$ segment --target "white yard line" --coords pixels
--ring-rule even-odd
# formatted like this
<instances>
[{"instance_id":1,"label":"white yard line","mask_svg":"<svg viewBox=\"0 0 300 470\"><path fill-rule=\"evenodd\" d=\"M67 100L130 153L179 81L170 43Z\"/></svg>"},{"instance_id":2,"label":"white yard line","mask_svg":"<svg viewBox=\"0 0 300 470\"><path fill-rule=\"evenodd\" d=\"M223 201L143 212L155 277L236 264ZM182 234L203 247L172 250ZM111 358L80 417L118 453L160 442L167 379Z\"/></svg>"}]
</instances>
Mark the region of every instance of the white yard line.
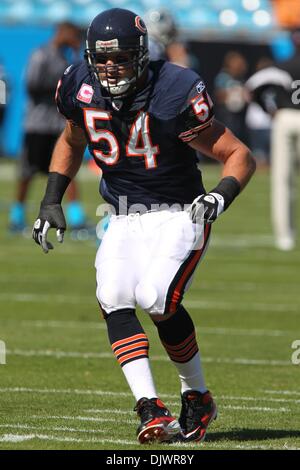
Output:
<instances>
[{"instance_id":1,"label":"white yard line","mask_svg":"<svg viewBox=\"0 0 300 470\"><path fill-rule=\"evenodd\" d=\"M291 395L300 396L300 391L284 390L263 390L263 392L267 394L284 395Z\"/></svg>"},{"instance_id":2,"label":"white yard line","mask_svg":"<svg viewBox=\"0 0 300 470\"><path fill-rule=\"evenodd\" d=\"M275 337L282 337L291 336L295 337L295 331L268 330L260 329L251 329L229 328L207 327L203 327L200 325L197 329L201 335L201 333L215 335L222 335L229 336L227 335L238 336L242 336ZM300 331L299 334L300 336Z\"/></svg>"},{"instance_id":3,"label":"white yard line","mask_svg":"<svg viewBox=\"0 0 300 470\"><path fill-rule=\"evenodd\" d=\"M15 170L15 165L16 161L14 160L13 159L11 164L6 162L0 164L0 181L12 181L14 182L16 177ZM94 173L84 164L85 165L82 165L76 177L77 179L78 177L80 181L95 181L96 184L95 189L97 189L97 182L99 181L100 177Z\"/></svg>"},{"instance_id":4,"label":"white yard line","mask_svg":"<svg viewBox=\"0 0 300 470\"><path fill-rule=\"evenodd\" d=\"M131 397L132 395L126 392L115 392L99 390L74 389L42 389L23 387L0 387L0 393L25 393L48 394L63 394L61 395L68 394L79 395L102 396L108 396Z\"/></svg>"},{"instance_id":5,"label":"white yard line","mask_svg":"<svg viewBox=\"0 0 300 470\"><path fill-rule=\"evenodd\" d=\"M263 407L251 407L247 406L223 405L222 403L222 409L243 410L261 411L270 412L288 412L292 410L289 408L283 407L279 408ZM128 411L123 410L105 409L94 409L96 410L90 409L92 410L85 410L86 413L90 413L90 414L94 413L99 414L124 414L122 415L132 414L132 410L126 410ZM173 403L171 402L167 404L170 406L179 406L179 402L177 403ZM218 397L214 398L218 399Z\"/></svg>"},{"instance_id":6,"label":"white yard line","mask_svg":"<svg viewBox=\"0 0 300 470\"><path fill-rule=\"evenodd\" d=\"M244 303L236 302L224 302L204 300L187 300L183 302L187 308L194 309L222 310L227 311L235 311L270 312L299 313L300 309L300 305L296 304L287 304L255 302ZM8 302L41 303L46 302L67 304L88 305L93 305L97 307L96 297L90 296L80 296L51 294L42 294L30 293L0 293L0 300Z\"/></svg>"},{"instance_id":7,"label":"white yard line","mask_svg":"<svg viewBox=\"0 0 300 470\"><path fill-rule=\"evenodd\" d=\"M246 365L261 366L265 365L270 366L292 366L294 365L290 362L292 361L282 360L271 360L259 359L237 358L208 358L210 357L202 359L203 364L204 363L212 363L225 364Z\"/></svg>"},{"instance_id":8,"label":"white yard line","mask_svg":"<svg viewBox=\"0 0 300 470\"><path fill-rule=\"evenodd\" d=\"M223 442L217 443L212 443L207 440L207 441L201 444L200 445L204 447L207 446L212 447L218 449L225 449L232 450L236 449L239 450L271 450L300 450L300 448L290 446L285 443L286 444L279 445L275 445L269 444L271 445L251 444L239 444L221 443ZM170 444L171 447L174 444Z\"/></svg>"},{"instance_id":9,"label":"white yard line","mask_svg":"<svg viewBox=\"0 0 300 470\"><path fill-rule=\"evenodd\" d=\"M198 326L197 330L202 333L213 335L222 335L229 336L227 335L240 336L285 337L290 336L295 337L295 330L274 330L258 329L226 328ZM103 321L96 322L72 321L67 321L55 320L51 321L35 320L23 320L18 322L19 326L31 328L51 328L82 329L97 329L106 331L107 327ZM156 331L155 327L149 324L146 329ZM7 324L15 324L16 320L8 320ZM299 335L300 337L300 330Z\"/></svg>"},{"instance_id":10,"label":"white yard line","mask_svg":"<svg viewBox=\"0 0 300 470\"><path fill-rule=\"evenodd\" d=\"M45 394L63 394L84 395L110 397L112 396L117 397L125 397L132 398L132 394L129 392L116 392L109 390L100 390L78 389L40 389L36 388L14 387L10 388L6 387L0 387L0 393L22 393ZM219 400L238 401L264 401L278 403L284 403L299 404L300 400L298 399L288 399L282 398L282 399L258 396L258 397L241 396L219 395L221 396L216 395L215 398ZM160 394L162 398L171 400L179 398L179 394ZM106 413L112 411L105 409L98 409L93 409L82 410L87 413L100 412ZM121 410L119 409L114 411L116 412L125 414L131 412L131 410ZM267 393L277 394L277 391L264 391ZM291 392L291 394L295 393L300 396L300 392Z\"/></svg>"},{"instance_id":11,"label":"white yard line","mask_svg":"<svg viewBox=\"0 0 300 470\"><path fill-rule=\"evenodd\" d=\"M258 312L285 312L283 313L294 312L299 313L300 309L300 305L290 304L275 304L252 302L246 303L236 302L235 303L229 302L225 302L198 300L188 300L183 302L186 307L192 309L216 309L228 311L237 310L241 311Z\"/></svg>"},{"instance_id":12,"label":"white yard line","mask_svg":"<svg viewBox=\"0 0 300 470\"><path fill-rule=\"evenodd\" d=\"M30 440L35 438L35 435L31 434L24 435L14 434L5 434L1 436L0 437L0 442L6 443L10 442L11 443L19 443Z\"/></svg>"},{"instance_id":13,"label":"white yard line","mask_svg":"<svg viewBox=\"0 0 300 470\"><path fill-rule=\"evenodd\" d=\"M134 408L125 410L117 409L103 408L101 409L94 409L82 410L84 413L93 414L93 413L98 414L100 413L105 414L113 414L128 415L132 415L133 413L133 409Z\"/></svg>"},{"instance_id":14,"label":"white yard line","mask_svg":"<svg viewBox=\"0 0 300 470\"><path fill-rule=\"evenodd\" d=\"M100 439L92 438L86 439L52 435L46 434L35 433L33 434L8 434L0 435L0 443L21 443L35 439L45 441L80 443L92 443L102 445L108 444L136 446L138 441L117 439ZM168 448L187 449L192 448L199 449L207 447L209 448L224 449L234 449L253 450L257 449L264 450L278 449L283 450L300 450L299 448L290 446L288 444L278 445L244 444L237 444L220 442L220 443L206 441L206 443L194 444L190 444L178 443L168 444ZM145 447L141 447L141 451L145 450Z\"/></svg>"},{"instance_id":15,"label":"white yard line","mask_svg":"<svg viewBox=\"0 0 300 470\"><path fill-rule=\"evenodd\" d=\"M44 427L22 424L1 424L0 429L11 429L34 430L41 431L39 430L45 431L64 432L77 433L98 434L104 433L107 432L103 429L85 429L79 428L81 429L67 427L65 426Z\"/></svg>"},{"instance_id":16,"label":"white yard line","mask_svg":"<svg viewBox=\"0 0 300 470\"><path fill-rule=\"evenodd\" d=\"M117 439L99 439L93 438L87 439L67 437L61 436L57 436L46 434L5 434L0 437L0 444L1 442L19 443L24 442L30 440L36 439L41 440L61 442L82 443L108 444L132 445L136 445L137 443L136 441L132 441Z\"/></svg>"},{"instance_id":17,"label":"white yard line","mask_svg":"<svg viewBox=\"0 0 300 470\"><path fill-rule=\"evenodd\" d=\"M289 399L285 398L279 399L275 398L265 397L257 396L259 397L237 396L230 396L222 395L224 396L214 395L214 398L218 401L225 401L258 402L278 403L293 404L300 404L300 399ZM109 411L103 409L95 408L91 408L83 411L86 413L105 413ZM169 399L174 399L179 398L179 394L177 395L161 395ZM167 402L171 406L179 406L179 402ZM132 410L124 411L119 410L118 412L126 414Z\"/></svg>"},{"instance_id":18,"label":"white yard line","mask_svg":"<svg viewBox=\"0 0 300 470\"><path fill-rule=\"evenodd\" d=\"M275 403L286 403L299 404L300 400L296 399L291 399L281 398L283 399L275 398L270 398L269 396L263 397L259 396L255 397L239 396L233 397L235 396L229 396L223 395L225 396L216 396L216 399L222 400L226 400L235 401L235 400L242 401L253 401L258 402L265 401Z\"/></svg>"},{"instance_id":19,"label":"white yard line","mask_svg":"<svg viewBox=\"0 0 300 470\"><path fill-rule=\"evenodd\" d=\"M25 350L15 349L13 350L6 350L6 354L11 356L32 357L51 357L59 359L63 358L67 358L96 359L110 359L115 357L109 353L86 352L64 351L42 350Z\"/></svg>"},{"instance_id":20,"label":"white yard line","mask_svg":"<svg viewBox=\"0 0 300 470\"><path fill-rule=\"evenodd\" d=\"M258 235L252 234L248 236L244 235L238 235L212 236L211 243L212 246L226 248L241 248L258 247L256 248L263 247L270 247L274 246L274 239L272 235L266 234L256 234Z\"/></svg>"},{"instance_id":21,"label":"white yard line","mask_svg":"<svg viewBox=\"0 0 300 470\"><path fill-rule=\"evenodd\" d=\"M106 323L102 321L96 322L72 321L68 321L54 320L50 321L36 320L24 320L17 323L23 327L36 328L46 328L44 329L52 328L57 329L63 328L70 329L90 329L94 330L97 329L106 331L107 329Z\"/></svg>"},{"instance_id":22,"label":"white yard line","mask_svg":"<svg viewBox=\"0 0 300 470\"><path fill-rule=\"evenodd\" d=\"M63 420L79 421L90 422L111 422L115 423L116 422L116 418L112 417L113 418L90 417L84 416L50 416L44 416L34 415L29 417L31 418L29 419L40 420L50 420L48 419ZM137 424L137 420L120 418L120 422L127 424Z\"/></svg>"},{"instance_id":23,"label":"white yard line","mask_svg":"<svg viewBox=\"0 0 300 470\"><path fill-rule=\"evenodd\" d=\"M78 296L54 294L50 294L22 293L5 293L1 292L0 295L0 300L8 302L8 301L13 302L36 303L42 303L46 302L68 304L83 304L88 305L92 304L97 306L96 297L90 296Z\"/></svg>"},{"instance_id":24,"label":"white yard line","mask_svg":"<svg viewBox=\"0 0 300 470\"><path fill-rule=\"evenodd\" d=\"M111 352L106 352L101 353L93 352L60 351L54 350L23 350L19 349L9 350L9 348L6 352L8 356L35 357L52 357L58 359L64 358L99 359L106 359L110 360L115 359ZM260 359L238 358L217 358L207 357L202 359L203 363L227 364L236 365L246 365L261 366L265 365L270 366L293 366L292 362L287 360L270 360ZM167 356L154 355L150 357L152 361L165 362L169 362L169 358Z\"/></svg>"},{"instance_id":25,"label":"white yard line","mask_svg":"<svg viewBox=\"0 0 300 470\"><path fill-rule=\"evenodd\" d=\"M289 408L282 407L280 408L260 407L237 406L231 405L230 405L222 405L222 408L233 410L255 411L270 412L288 412L293 411Z\"/></svg>"}]
</instances>

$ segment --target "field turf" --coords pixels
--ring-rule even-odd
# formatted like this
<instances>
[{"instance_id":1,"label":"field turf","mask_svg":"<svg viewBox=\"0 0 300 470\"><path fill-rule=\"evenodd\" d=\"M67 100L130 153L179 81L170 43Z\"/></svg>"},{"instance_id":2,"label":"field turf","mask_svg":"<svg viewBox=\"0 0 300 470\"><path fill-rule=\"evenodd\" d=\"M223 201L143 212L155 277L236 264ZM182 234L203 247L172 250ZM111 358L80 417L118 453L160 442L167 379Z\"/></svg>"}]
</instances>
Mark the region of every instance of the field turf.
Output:
<instances>
[{"instance_id":1,"label":"field turf","mask_svg":"<svg viewBox=\"0 0 300 470\"><path fill-rule=\"evenodd\" d=\"M0 340L4 341L7 349L6 364L0 365L0 449L141 449L134 436L138 421L133 410L134 400L109 346L104 322L101 318L95 298L95 274L93 265L96 248L95 240L73 241L68 234L63 245L55 244L55 250L46 256L30 238L8 235L7 230L7 212L14 190L13 167L5 160L0 160ZM214 224L212 242L184 302L195 322L207 383L216 398L219 409L218 419L211 426L205 443L198 445L153 445L150 449L300 449L300 365L292 364L292 343L300 338L300 247L289 253L277 251L272 243L269 203L269 176L267 172L258 172L247 189L226 213ZM139 316L149 337L153 371L160 396L175 414L179 413L179 387L175 368L170 364L147 315L139 311ZM80 174L83 199L91 220L97 223L96 208L99 203L97 179L83 169ZM34 183L29 199L28 220L33 224L46 181L39 177ZM219 167L204 167L204 180L207 188L214 186L219 176Z\"/></svg>"}]
</instances>

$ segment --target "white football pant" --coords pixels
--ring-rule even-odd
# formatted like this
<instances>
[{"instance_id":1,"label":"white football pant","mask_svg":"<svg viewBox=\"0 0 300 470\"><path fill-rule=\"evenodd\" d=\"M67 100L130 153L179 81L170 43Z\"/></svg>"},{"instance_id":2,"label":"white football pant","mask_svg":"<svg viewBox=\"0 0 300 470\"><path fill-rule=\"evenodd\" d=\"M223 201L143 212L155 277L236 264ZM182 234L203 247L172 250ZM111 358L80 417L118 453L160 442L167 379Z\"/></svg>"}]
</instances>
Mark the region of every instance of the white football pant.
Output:
<instances>
[{"instance_id":1,"label":"white football pant","mask_svg":"<svg viewBox=\"0 0 300 470\"><path fill-rule=\"evenodd\" d=\"M137 304L144 310L150 314L162 314L176 311L182 299L184 293L190 285L195 268L203 257L207 248L210 232L210 225L201 226L192 222L187 212L178 210L163 210L150 212L116 216L112 214L109 225L97 253L95 262L97 282L97 298L102 308L106 314L122 309L135 309Z\"/></svg>"}]
</instances>

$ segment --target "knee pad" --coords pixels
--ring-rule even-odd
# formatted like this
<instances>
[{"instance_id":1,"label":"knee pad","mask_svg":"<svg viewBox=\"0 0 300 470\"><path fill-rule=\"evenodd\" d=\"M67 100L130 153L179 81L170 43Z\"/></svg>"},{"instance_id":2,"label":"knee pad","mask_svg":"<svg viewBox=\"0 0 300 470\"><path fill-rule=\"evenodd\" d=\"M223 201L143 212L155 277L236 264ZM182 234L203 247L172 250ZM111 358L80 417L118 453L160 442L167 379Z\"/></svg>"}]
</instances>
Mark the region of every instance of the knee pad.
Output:
<instances>
[{"instance_id":1,"label":"knee pad","mask_svg":"<svg viewBox=\"0 0 300 470\"><path fill-rule=\"evenodd\" d=\"M135 302L133 296L125 290L119 288L115 284L107 283L100 286L102 287L97 287L96 294L98 301L103 309L106 313L110 313L117 310L127 308L135 308Z\"/></svg>"},{"instance_id":2,"label":"knee pad","mask_svg":"<svg viewBox=\"0 0 300 470\"><path fill-rule=\"evenodd\" d=\"M137 285L135 291L135 295L136 301L143 310L147 311L151 309L157 300L158 299L158 295L156 290L154 286L150 284L141 282Z\"/></svg>"}]
</instances>

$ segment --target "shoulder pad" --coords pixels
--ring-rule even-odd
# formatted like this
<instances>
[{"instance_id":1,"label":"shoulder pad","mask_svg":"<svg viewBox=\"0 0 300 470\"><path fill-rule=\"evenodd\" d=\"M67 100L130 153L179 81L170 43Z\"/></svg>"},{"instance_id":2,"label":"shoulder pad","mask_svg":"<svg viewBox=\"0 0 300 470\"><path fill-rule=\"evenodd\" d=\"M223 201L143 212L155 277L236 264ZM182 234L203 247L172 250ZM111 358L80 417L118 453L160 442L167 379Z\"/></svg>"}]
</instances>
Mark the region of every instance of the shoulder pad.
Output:
<instances>
[{"instance_id":1,"label":"shoulder pad","mask_svg":"<svg viewBox=\"0 0 300 470\"><path fill-rule=\"evenodd\" d=\"M74 113L76 112L77 104L77 100L76 98L85 81L88 86L90 82L89 72L85 61L83 61L73 64L67 67L58 83L55 97L58 109L68 120L74 119Z\"/></svg>"},{"instance_id":2,"label":"shoulder pad","mask_svg":"<svg viewBox=\"0 0 300 470\"><path fill-rule=\"evenodd\" d=\"M190 93L191 89L195 82L200 83L201 79L197 73L190 69L186 68L164 61L165 62L159 61L160 65L159 73L155 85L154 93L153 108L151 111L159 117L165 119L171 119L176 117L182 110Z\"/></svg>"}]
</instances>

